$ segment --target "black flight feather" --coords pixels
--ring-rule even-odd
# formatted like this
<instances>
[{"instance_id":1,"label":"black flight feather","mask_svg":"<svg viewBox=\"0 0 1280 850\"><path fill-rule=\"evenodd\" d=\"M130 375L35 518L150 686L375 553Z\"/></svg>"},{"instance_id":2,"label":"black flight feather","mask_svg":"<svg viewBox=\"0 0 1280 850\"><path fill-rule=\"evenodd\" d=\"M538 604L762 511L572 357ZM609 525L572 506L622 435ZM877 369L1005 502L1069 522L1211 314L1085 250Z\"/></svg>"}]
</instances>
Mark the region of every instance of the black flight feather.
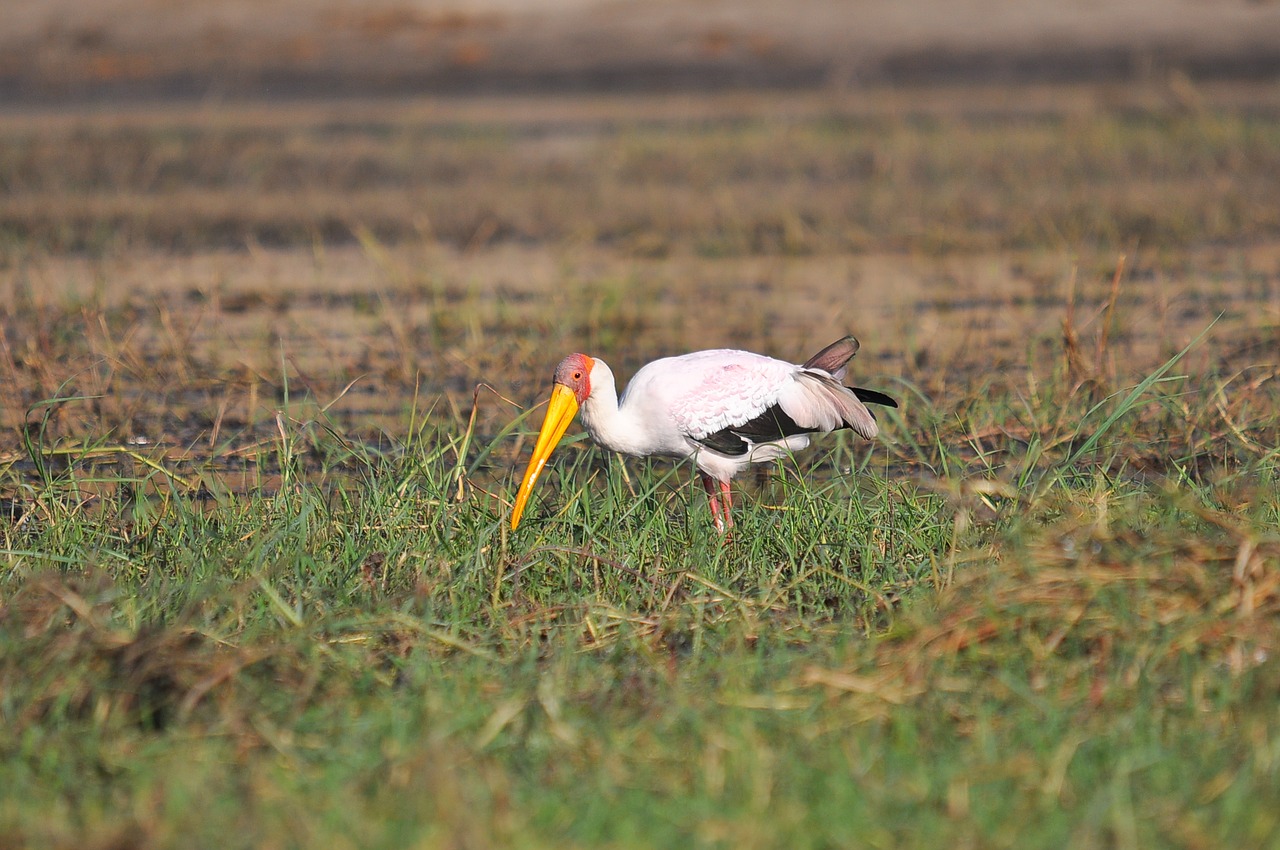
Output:
<instances>
[{"instance_id":1,"label":"black flight feather","mask_svg":"<svg viewBox=\"0 0 1280 850\"><path fill-rule=\"evenodd\" d=\"M894 399L880 392L864 388L850 387L860 401L867 403L872 403L897 408L898 404Z\"/></svg>"},{"instance_id":2,"label":"black flight feather","mask_svg":"<svg viewBox=\"0 0 1280 850\"><path fill-rule=\"evenodd\" d=\"M789 436L816 432L816 429L802 427L778 405L773 405L757 416L739 425L729 427L697 439L699 443L713 450L729 456L742 456L750 452L751 445L777 441Z\"/></svg>"}]
</instances>

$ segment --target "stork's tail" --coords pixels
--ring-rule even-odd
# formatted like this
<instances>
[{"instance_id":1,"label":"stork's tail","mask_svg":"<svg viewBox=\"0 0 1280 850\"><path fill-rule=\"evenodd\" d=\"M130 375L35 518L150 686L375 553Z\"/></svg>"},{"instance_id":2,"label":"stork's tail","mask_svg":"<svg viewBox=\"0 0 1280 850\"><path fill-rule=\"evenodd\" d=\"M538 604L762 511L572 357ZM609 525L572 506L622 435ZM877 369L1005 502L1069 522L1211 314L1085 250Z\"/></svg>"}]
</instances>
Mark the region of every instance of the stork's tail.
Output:
<instances>
[{"instance_id":1,"label":"stork's tail","mask_svg":"<svg viewBox=\"0 0 1280 850\"><path fill-rule=\"evenodd\" d=\"M878 391L857 387L844 387L841 383L846 375L849 363L861 347L858 340L852 336L847 336L828 345L803 364L803 369L824 372L836 380L831 384L821 381L828 396L836 406L846 426L865 437L870 438L875 436L878 430L874 415L865 407L866 403L877 404L896 408L899 404L891 397ZM839 387L844 392L835 392L835 385ZM847 397L850 392L856 400Z\"/></svg>"},{"instance_id":2,"label":"stork's tail","mask_svg":"<svg viewBox=\"0 0 1280 850\"><path fill-rule=\"evenodd\" d=\"M807 407L818 421L800 424L820 430L830 431L846 427L866 439L873 439L878 433L878 426L875 418L851 388L847 388L828 374L814 370L798 372L795 377L811 400Z\"/></svg>"}]
</instances>

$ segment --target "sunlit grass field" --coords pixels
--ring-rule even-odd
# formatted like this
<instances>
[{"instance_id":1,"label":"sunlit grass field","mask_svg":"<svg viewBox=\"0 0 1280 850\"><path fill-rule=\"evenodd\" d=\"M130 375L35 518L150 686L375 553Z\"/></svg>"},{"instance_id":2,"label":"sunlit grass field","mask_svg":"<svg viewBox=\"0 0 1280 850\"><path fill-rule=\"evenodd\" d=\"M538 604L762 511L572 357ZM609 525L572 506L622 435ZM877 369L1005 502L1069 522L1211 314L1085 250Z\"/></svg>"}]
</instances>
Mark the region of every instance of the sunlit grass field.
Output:
<instances>
[{"instance_id":1,"label":"sunlit grass field","mask_svg":"<svg viewBox=\"0 0 1280 850\"><path fill-rule=\"evenodd\" d=\"M0 809L0 847L1270 847L1280 842L1280 663L1280 110L1267 90L949 90L822 96L734 94L656 98L256 106L0 117ZM610 457L570 430L517 533L509 531L509 505L556 361L573 349L607 358L622 380L649 358L727 345L802 360L845 332L863 341L852 376L900 399L873 444L840 435L736 483L734 538L719 538L689 467Z\"/></svg>"}]
</instances>

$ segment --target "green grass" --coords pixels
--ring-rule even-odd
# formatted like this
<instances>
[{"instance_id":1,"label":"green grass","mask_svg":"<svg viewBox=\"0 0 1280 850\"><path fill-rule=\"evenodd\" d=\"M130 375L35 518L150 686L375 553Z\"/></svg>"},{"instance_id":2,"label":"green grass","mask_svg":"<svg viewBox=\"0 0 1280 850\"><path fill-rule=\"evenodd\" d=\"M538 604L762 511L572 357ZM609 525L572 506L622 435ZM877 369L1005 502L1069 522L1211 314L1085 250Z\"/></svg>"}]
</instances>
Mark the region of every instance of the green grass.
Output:
<instances>
[{"instance_id":1,"label":"green grass","mask_svg":"<svg viewBox=\"0 0 1280 850\"><path fill-rule=\"evenodd\" d=\"M715 536L686 469L611 461L580 443L563 447L519 533L508 532L503 497L513 489L508 469L488 465L502 447L464 442L458 432L422 432L408 451L353 451L337 432L287 425L269 454L283 467L279 488L195 502L154 469L98 498L75 462L24 492L25 520L4 527L4 607L0 611L0 829L11 846L277 846L390 847L1271 846L1280 836L1280 670L1275 661L1280 611L1280 499L1273 450L1201 473L1180 467L1154 478L1125 468L1161 421L1121 387L1095 414L1111 432L1028 455L962 457L950 435L915 450L930 479L891 474L903 460L839 440L744 488L733 542ZM1211 405L1213 394L1137 379L1146 406ZM293 478L289 459L309 443L328 443L327 469ZM931 414L918 400L885 424L894 447ZM1047 376L1040 399L1045 407L1081 404L1062 377ZM1004 417L1018 399L987 394L968 414ZM1259 441L1275 439L1275 418L1251 426ZM1025 463L1041 486L1014 487Z\"/></svg>"}]
</instances>

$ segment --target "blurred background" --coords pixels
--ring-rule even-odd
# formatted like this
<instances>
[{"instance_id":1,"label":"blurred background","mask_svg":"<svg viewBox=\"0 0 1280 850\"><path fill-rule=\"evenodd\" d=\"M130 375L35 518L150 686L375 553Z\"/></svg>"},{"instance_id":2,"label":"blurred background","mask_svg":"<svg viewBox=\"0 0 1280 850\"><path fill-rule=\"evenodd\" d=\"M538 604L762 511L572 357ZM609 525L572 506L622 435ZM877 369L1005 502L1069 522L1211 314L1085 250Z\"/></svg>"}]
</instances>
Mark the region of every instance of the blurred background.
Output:
<instances>
[{"instance_id":1,"label":"blurred background","mask_svg":"<svg viewBox=\"0 0 1280 850\"><path fill-rule=\"evenodd\" d=\"M1083 335L1099 333L1100 306L1111 303L1104 337L1115 360L1092 366L1110 378L1158 365L1222 312L1228 348L1205 350L1218 363L1248 362L1274 343L1280 268L1280 3L1245 0L680 1L650 0L366 0L207 0L0 0L0 427L0 449L17 454L18 429L38 401L77 394L98 399L58 405L49 435L120 434L160 446L203 446L215 453L270 437L283 399L306 399L354 438L397 438L423 415L457 428L485 381L510 403L486 395L476 421L491 435L540 395L560 355L578 349L606 356L621 378L654 357L707 346L740 347L798 360L849 331L864 342L856 371L871 387L904 382L945 410L999 380L1021 392L1029 376L1063 366L1063 322L1078 306Z\"/></svg>"},{"instance_id":2,"label":"blurred background","mask_svg":"<svg viewBox=\"0 0 1280 850\"><path fill-rule=\"evenodd\" d=\"M761 86L807 89L880 84L1125 81L1179 71L1194 79L1274 79L1280 67L1280 5L1266 0L1068 0L959 0L950 3L927 0L797 0L785 3L754 0L442 0L419 2L404 0L217 0L195 4L166 0L8 0L0 5L0 97L7 105L168 98L365 96L560 91L616 92Z\"/></svg>"}]
</instances>

